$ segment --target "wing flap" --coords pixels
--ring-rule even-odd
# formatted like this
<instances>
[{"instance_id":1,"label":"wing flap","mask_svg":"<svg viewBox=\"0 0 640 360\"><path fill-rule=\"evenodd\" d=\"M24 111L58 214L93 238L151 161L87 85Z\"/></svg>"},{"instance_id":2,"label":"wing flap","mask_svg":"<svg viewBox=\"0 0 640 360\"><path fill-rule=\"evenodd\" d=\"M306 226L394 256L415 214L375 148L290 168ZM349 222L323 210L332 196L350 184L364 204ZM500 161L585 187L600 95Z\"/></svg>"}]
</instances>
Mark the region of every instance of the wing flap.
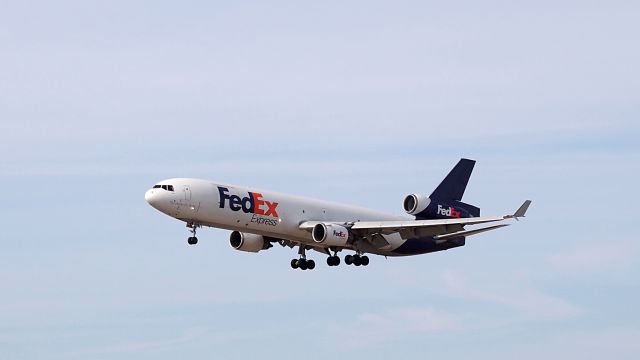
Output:
<instances>
[{"instance_id":1,"label":"wing flap","mask_svg":"<svg viewBox=\"0 0 640 360\"><path fill-rule=\"evenodd\" d=\"M504 227L509 226L509 224L500 224L498 225L490 226L488 227L470 230L462 231L440 235L434 236L434 239L438 242L443 242L453 238L464 236L469 236L477 234L484 232L493 230Z\"/></svg>"}]
</instances>

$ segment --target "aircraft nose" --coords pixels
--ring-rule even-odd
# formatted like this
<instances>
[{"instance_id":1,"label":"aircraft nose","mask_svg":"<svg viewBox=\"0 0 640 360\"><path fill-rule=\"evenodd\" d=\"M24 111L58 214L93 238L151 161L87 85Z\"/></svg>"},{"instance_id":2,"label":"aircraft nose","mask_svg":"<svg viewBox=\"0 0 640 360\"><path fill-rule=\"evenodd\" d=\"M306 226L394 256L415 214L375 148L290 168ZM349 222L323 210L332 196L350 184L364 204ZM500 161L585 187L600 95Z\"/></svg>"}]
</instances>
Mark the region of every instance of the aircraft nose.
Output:
<instances>
[{"instance_id":1,"label":"aircraft nose","mask_svg":"<svg viewBox=\"0 0 640 360\"><path fill-rule=\"evenodd\" d=\"M153 189L150 189L146 191L145 196L145 200L152 206L154 206L155 202L156 202L157 198L154 193L155 193Z\"/></svg>"}]
</instances>

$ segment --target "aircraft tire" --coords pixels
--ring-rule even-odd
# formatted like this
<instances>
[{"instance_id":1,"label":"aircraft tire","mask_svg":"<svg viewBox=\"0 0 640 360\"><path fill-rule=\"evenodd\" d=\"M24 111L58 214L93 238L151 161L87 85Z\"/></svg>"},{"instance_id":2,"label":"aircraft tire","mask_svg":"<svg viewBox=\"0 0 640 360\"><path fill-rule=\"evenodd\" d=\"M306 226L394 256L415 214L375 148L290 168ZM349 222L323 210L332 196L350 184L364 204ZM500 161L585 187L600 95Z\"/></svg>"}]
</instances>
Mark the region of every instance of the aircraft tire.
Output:
<instances>
[{"instance_id":1,"label":"aircraft tire","mask_svg":"<svg viewBox=\"0 0 640 360\"><path fill-rule=\"evenodd\" d=\"M193 245L197 244L198 240L197 237L189 237L188 239L188 243L189 245Z\"/></svg>"},{"instance_id":2,"label":"aircraft tire","mask_svg":"<svg viewBox=\"0 0 640 360\"><path fill-rule=\"evenodd\" d=\"M361 259L362 266L367 266L369 264L369 260L368 256L362 256Z\"/></svg>"},{"instance_id":3,"label":"aircraft tire","mask_svg":"<svg viewBox=\"0 0 640 360\"><path fill-rule=\"evenodd\" d=\"M293 269L297 269L299 266L299 260L297 259L292 259L291 262L291 266Z\"/></svg>"},{"instance_id":4,"label":"aircraft tire","mask_svg":"<svg viewBox=\"0 0 640 360\"><path fill-rule=\"evenodd\" d=\"M307 260L307 264L306 265L309 270L313 270L315 267L315 261L313 260Z\"/></svg>"},{"instance_id":5,"label":"aircraft tire","mask_svg":"<svg viewBox=\"0 0 640 360\"><path fill-rule=\"evenodd\" d=\"M340 263L340 257L336 256L331 256L327 258L327 264L330 266L338 266Z\"/></svg>"},{"instance_id":6,"label":"aircraft tire","mask_svg":"<svg viewBox=\"0 0 640 360\"><path fill-rule=\"evenodd\" d=\"M349 265L353 264L353 256L351 255L346 255L345 258L345 264Z\"/></svg>"},{"instance_id":7,"label":"aircraft tire","mask_svg":"<svg viewBox=\"0 0 640 360\"><path fill-rule=\"evenodd\" d=\"M300 259L298 264L300 269L303 270L307 270L308 266L307 261L304 259Z\"/></svg>"},{"instance_id":8,"label":"aircraft tire","mask_svg":"<svg viewBox=\"0 0 640 360\"><path fill-rule=\"evenodd\" d=\"M361 259L361 257L359 255L355 255L353 258L353 264L356 266L360 266L362 264Z\"/></svg>"}]
</instances>

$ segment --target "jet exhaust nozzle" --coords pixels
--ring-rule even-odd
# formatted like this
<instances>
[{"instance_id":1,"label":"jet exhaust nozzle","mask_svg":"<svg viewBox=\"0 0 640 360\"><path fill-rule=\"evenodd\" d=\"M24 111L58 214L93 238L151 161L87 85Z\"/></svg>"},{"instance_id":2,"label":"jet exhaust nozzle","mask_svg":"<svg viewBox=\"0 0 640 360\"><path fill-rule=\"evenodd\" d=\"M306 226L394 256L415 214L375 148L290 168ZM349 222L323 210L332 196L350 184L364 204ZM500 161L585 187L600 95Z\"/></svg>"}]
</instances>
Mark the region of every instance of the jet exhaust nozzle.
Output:
<instances>
[{"instance_id":1,"label":"jet exhaust nozzle","mask_svg":"<svg viewBox=\"0 0 640 360\"><path fill-rule=\"evenodd\" d=\"M405 197L403 203L403 207L406 212L411 215L415 215L423 211L428 207L431 202L430 198L424 195L418 194L410 194Z\"/></svg>"}]
</instances>

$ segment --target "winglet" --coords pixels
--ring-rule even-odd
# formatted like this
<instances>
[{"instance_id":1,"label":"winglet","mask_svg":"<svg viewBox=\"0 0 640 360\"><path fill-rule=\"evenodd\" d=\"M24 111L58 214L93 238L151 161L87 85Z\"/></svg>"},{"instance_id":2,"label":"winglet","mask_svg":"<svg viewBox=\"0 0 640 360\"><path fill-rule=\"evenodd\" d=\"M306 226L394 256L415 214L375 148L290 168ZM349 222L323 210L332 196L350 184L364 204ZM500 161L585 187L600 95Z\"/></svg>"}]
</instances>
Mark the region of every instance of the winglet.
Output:
<instances>
[{"instance_id":1,"label":"winglet","mask_svg":"<svg viewBox=\"0 0 640 360\"><path fill-rule=\"evenodd\" d=\"M510 215L505 218L515 218L516 220L520 217L525 217L525 215L532 201L530 200L526 200L518 209L513 215Z\"/></svg>"}]
</instances>

